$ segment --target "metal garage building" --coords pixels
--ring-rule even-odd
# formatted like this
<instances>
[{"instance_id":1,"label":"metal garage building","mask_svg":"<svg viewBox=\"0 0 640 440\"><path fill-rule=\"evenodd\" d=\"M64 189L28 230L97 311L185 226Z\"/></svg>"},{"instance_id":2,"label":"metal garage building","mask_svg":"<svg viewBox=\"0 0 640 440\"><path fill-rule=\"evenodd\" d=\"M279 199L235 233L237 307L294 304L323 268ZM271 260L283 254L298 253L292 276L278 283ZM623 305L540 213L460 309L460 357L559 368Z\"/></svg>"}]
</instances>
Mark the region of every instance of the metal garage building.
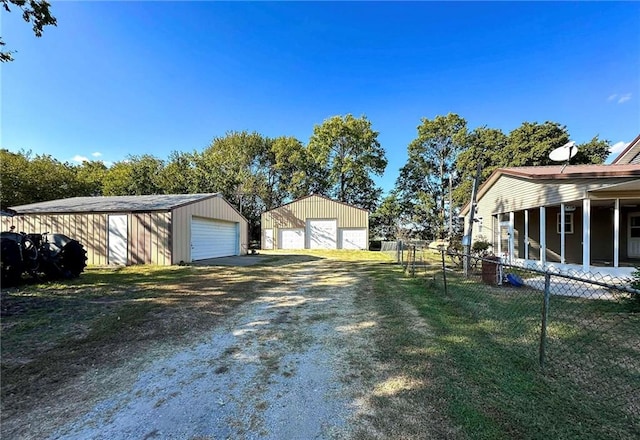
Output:
<instances>
[{"instance_id":1,"label":"metal garage building","mask_svg":"<svg viewBox=\"0 0 640 440\"><path fill-rule=\"evenodd\" d=\"M295 200L290 203L263 213L261 217L262 239L262 249L368 249L368 240L369 214L367 210L343 203L334 201L326 197L318 195L312 195Z\"/></svg>"},{"instance_id":2,"label":"metal garage building","mask_svg":"<svg viewBox=\"0 0 640 440\"><path fill-rule=\"evenodd\" d=\"M248 224L246 219L219 194L181 194L177 195L158 195L69 198L13 207L17 215L10 217L2 217L2 230L7 230L14 225L17 232L37 233L48 232L64 234L81 242L87 250L89 265L125 264L150 264L167 265L225 256L246 254L248 242Z\"/></svg>"}]
</instances>

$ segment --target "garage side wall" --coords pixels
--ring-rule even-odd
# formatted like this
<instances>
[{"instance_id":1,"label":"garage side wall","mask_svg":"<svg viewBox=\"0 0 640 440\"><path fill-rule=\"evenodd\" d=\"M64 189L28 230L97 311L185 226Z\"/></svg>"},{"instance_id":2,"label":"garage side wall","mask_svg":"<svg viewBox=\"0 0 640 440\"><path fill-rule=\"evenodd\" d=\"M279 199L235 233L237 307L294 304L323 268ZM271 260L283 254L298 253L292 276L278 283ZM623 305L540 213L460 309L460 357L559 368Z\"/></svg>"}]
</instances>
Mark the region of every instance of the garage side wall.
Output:
<instances>
[{"instance_id":1,"label":"garage side wall","mask_svg":"<svg viewBox=\"0 0 640 440\"><path fill-rule=\"evenodd\" d=\"M2 230L5 231L14 225L17 232L36 233L50 232L64 234L80 242L87 251L87 265L103 266L108 264L108 213L92 213L88 214L27 214L10 217L2 217ZM149 264L166 265L171 264L171 256L169 230L170 218L170 213L154 212L152 213L119 213L127 215L128 234L127 253L127 264Z\"/></svg>"},{"instance_id":2,"label":"garage side wall","mask_svg":"<svg viewBox=\"0 0 640 440\"><path fill-rule=\"evenodd\" d=\"M240 242L239 247L241 256L247 254L248 248L248 225L247 220L236 211L226 200L221 197L214 197L204 200L173 209L172 218L172 238L173 250L172 263L177 264L182 261L187 262L191 261L191 220L193 216L239 223L240 237Z\"/></svg>"}]
</instances>

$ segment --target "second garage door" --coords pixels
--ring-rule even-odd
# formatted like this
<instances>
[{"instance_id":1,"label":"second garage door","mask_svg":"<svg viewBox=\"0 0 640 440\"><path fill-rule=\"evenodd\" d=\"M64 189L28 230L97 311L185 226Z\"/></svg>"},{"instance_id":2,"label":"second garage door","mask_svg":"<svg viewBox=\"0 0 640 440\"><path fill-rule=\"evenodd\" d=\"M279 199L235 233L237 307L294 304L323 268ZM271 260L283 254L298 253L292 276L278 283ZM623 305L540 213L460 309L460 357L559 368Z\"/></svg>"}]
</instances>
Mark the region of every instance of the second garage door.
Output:
<instances>
[{"instance_id":1,"label":"second garage door","mask_svg":"<svg viewBox=\"0 0 640 440\"><path fill-rule=\"evenodd\" d=\"M227 222L197 217L193 217L191 224L191 257L192 261L200 260L210 258L239 255L239 232L237 223Z\"/></svg>"},{"instance_id":2,"label":"second garage door","mask_svg":"<svg viewBox=\"0 0 640 440\"><path fill-rule=\"evenodd\" d=\"M337 220L333 219L331 220L307 220L307 226L309 237L309 249L337 249Z\"/></svg>"}]
</instances>

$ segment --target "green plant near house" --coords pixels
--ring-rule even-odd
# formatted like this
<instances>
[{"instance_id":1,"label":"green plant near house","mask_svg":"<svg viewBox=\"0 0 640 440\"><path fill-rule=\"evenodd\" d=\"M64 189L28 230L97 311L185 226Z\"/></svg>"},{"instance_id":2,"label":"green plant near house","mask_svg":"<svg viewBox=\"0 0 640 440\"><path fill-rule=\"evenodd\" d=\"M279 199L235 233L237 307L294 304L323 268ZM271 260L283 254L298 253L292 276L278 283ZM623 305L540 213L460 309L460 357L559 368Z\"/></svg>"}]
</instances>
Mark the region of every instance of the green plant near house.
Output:
<instances>
[{"instance_id":1,"label":"green plant near house","mask_svg":"<svg viewBox=\"0 0 640 440\"><path fill-rule=\"evenodd\" d=\"M476 253L480 253L485 251L488 250L491 245L488 241L484 240L478 240L480 241L475 241L472 246L472 252Z\"/></svg>"}]
</instances>

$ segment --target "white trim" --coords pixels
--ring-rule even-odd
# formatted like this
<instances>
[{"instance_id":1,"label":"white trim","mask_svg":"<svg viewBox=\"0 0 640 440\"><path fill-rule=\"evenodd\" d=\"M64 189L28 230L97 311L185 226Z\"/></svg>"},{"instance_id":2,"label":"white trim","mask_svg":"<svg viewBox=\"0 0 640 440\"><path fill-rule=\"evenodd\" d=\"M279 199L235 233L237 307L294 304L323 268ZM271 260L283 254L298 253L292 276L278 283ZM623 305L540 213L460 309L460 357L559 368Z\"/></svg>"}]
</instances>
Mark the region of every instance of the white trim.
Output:
<instances>
[{"instance_id":1,"label":"white trim","mask_svg":"<svg viewBox=\"0 0 640 440\"><path fill-rule=\"evenodd\" d=\"M515 242L515 235L514 230L515 230L514 226L515 220L515 212L511 211L509 213L509 242L508 240L509 246L509 261L510 261L514 258Z\"/></svg>"},{"instance_id":2,"label":"white trim","mask_svg":"<svg viewBox=\"0 0 640 440\"><path fill-rule=\"evenodd\" d=\"M566 237L565 204L561 202L560 211L560 217L559 221L560 225L561 251L561 264L565 264L566 260L565 259L565 248L566 244L565 241Z\"/></svg>"},{"instance_id":3,"label":"white trim","mask_svg":"<svg viewBox=\"0 0 640 440\"><path fill-rule=\"evenodd\" d=\"M632 212L628 214L627 240L627 256L630 258L636 258L640 257L640 253L635 253L631 251L638 249L634 245L637 239L636 238L632 238L631 234L632 228L632 219L637 217L640 218L640 212Z\"/></svg>"},{"instance_id":4,"label":"white trim","mask_svg":"<svg viewBox=\"0 0 640 440\"><path fill-rule=\"evenodd\" d=\"M583 269L585 272L589 272L590 262L590 219L591 215L590 210L591 206L590 203L590 199L586 198L588 199L583 199L583 265Z\"/></svg>"},{"instance_id":5,"label":"white trim","mask_svg":"<svg viewBox=\"0 0 640 440\"><path fill-rule=\"evenodd\" d=\"M542 206L538 209L540 209L540 217L539 221L540 235L540 253L539 260L542 264L546 264L546 207Z\"/></svg>"},{"instance_id":6,"label":"white trim","mask_svg":"<svg viewBox=\"0 0 640 440\"><path fill-rule=\"evenodd\" d=\"M529 255L529 246L530 242L529 233L529 213L528 209L524 211L524 227L525 231L524 244L524 259L528 261Z\"/></svg>"},{"instance_id":7,"label":"white trim","mask_svg":"<svg viewBox=\"0 0 640 440\"><path fill-rule=\"evenodd\" d=\"M620 199L615 199L614 208L614 220L613 242L614 250L613 248L614 256L613 260L615 268L619 267L619 262L620 240Z\"/></svg>"}]
</instances>

